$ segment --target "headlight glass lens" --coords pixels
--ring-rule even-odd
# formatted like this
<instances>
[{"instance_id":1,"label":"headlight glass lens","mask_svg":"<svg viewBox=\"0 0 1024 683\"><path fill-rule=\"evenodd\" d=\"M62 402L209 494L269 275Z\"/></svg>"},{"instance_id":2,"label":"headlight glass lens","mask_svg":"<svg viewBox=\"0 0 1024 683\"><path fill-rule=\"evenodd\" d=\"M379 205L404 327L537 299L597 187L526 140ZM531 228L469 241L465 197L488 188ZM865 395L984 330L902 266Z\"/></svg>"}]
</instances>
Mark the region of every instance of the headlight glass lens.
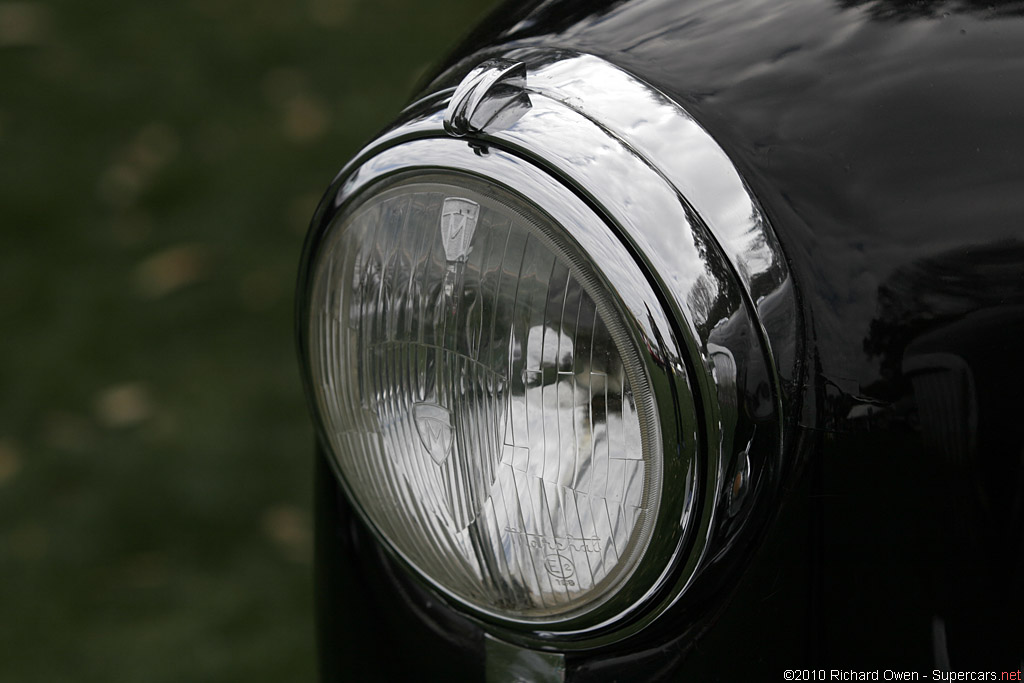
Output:
<instances>
[{"instance_id":1,"label":"headlight glass lens","mask_svg":"<svg viewBox=\"0 0 1024 683\"><path fill-rule=\"evenodd\" d=\"M469 175L403 174L371 187L332 220L314 262L310 315L310 357L320 421L347 489L378 534L410 565L448 595L494 616L536 622L574 617L600 605L632 575L650 541L661 493L662 457L655 404L637 343L598 269L550 218L515 194Z\"/></svg>"}]
</instances>

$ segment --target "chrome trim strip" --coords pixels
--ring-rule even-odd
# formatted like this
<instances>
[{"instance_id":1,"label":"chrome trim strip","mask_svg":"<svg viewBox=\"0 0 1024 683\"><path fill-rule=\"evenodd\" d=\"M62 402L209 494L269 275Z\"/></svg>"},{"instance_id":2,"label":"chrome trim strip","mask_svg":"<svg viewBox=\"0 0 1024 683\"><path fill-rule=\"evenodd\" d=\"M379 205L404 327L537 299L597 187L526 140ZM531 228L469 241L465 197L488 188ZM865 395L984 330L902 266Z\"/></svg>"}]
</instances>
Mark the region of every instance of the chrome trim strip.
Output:
<instances>
[{"instance_id":1,"label":"chrome trim strip","mask_svg":"<svg viewBox=\"0 0 1024 683\"><path fill-rule=\"evenodd\" d=\"M458 137L472 133L501 130L508 127L530 108L531 102L526 90L526 66L521 62L505 59L492 59L484 62L472 70L462 81L451 98L444 117L444 127L449 134Z\"/></svg>"}]
</instances>

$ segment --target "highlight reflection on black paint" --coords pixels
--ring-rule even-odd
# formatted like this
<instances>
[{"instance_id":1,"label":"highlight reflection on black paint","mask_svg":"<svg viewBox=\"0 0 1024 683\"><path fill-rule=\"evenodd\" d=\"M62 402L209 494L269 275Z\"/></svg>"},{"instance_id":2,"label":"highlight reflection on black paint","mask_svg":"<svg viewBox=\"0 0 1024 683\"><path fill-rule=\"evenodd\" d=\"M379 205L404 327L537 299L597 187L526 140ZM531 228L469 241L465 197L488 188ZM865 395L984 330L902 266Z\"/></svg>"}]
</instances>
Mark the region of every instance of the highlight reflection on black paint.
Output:
<instances>
[{"instance_id":1,"label":"highlight reflection on black paint","mask_svg":"<svg viewBox=\"0 0 1024 683\"><path fill-rule=\"evenodd\" d=\"M1007 16L1018 16L1024 14L1024 4L1015 0L1004 0L997 2L981 0L836 0L837 4L844 9L864 8L872 19L886 21L901 21L912 19L942 18L955 14L973 14L983 18L995 18Z\"/></svg>"},{"instance_id":2,"label":"highlight reflection on black paint","mask_svg":"<svg viewBox=\"0 0 1024 683\"><path fill-rule=\"evenodd\" d=\"M946 251L936 256L915 261L896 270L878 289L878 315L871 321L869 334L864 341L864 349L869 355L881 358L881 371L884 378L893 382L900 374L900 368L907 345L925 333L961 319L968 314L995 307L1012 307L1024 304L1024 243L1016 241Z\"/></svg>"}]
</instances>

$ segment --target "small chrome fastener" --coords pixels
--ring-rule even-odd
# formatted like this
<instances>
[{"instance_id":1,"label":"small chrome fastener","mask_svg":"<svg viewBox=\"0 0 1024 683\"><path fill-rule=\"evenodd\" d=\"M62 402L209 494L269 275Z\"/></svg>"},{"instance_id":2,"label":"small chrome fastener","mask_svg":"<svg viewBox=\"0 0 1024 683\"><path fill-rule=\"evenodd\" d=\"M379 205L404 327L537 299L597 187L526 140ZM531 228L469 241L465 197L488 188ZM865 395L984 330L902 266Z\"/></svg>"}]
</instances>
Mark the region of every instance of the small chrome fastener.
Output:
<instances>
[{"instance_id":1,"label":"small chrome fastener","mask_svg":"<svg viewBox=\"0 0 1024 683\"><path fill-rule=\"evenodd\" d=\"M469 72L456 89L447 108L444 118L444 127L449 134L458 137L474 133L490 132L507 129L533 106L526 90L526 67L524 63L505 59L491 59L482 63Z\"/></svg>"}]
</instances>

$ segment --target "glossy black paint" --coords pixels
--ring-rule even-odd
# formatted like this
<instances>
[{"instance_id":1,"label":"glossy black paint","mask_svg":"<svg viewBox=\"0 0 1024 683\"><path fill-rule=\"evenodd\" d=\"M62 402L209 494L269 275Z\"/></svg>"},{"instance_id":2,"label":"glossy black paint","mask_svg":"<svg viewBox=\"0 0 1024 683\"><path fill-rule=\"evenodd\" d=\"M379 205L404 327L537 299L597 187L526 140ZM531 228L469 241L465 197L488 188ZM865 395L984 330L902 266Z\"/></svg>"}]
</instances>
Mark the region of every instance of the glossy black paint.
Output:
<instances>
[{"instance_id":1,"label":"glossy black paint","mask_svg":"<svg viewBox=\"0 0 1024 683\"><path fill-rule=\"evenodd\" d=\"M766 518L764 536L735 586L717 587L649 632L614 649L571 658L569 680L732 678L743 673L776 679L793 667L1018 670L1024 650L1024 531L1022 527L1024 435L1024 368L1019 341L1024 330L1024 2L771 2L638 0L631 2L538 2L501 7L453 56L452 63L484 47L508 43L546 45L594 53L642 77L684 105L728 153L766 210L789 260L803 319L802 375L787 387L789 454L794 464L783 482L778 512ZM474 626L422 595L397 595L395 591L417 591L388 570L322 467L318 513L318 560L324 678L341 681L353 665L364 671L432 679L482 676L482 636ZM393 624L378 631L351 631L353 618L368 611L388 615Z\"/></svg>"}]
</instances>

